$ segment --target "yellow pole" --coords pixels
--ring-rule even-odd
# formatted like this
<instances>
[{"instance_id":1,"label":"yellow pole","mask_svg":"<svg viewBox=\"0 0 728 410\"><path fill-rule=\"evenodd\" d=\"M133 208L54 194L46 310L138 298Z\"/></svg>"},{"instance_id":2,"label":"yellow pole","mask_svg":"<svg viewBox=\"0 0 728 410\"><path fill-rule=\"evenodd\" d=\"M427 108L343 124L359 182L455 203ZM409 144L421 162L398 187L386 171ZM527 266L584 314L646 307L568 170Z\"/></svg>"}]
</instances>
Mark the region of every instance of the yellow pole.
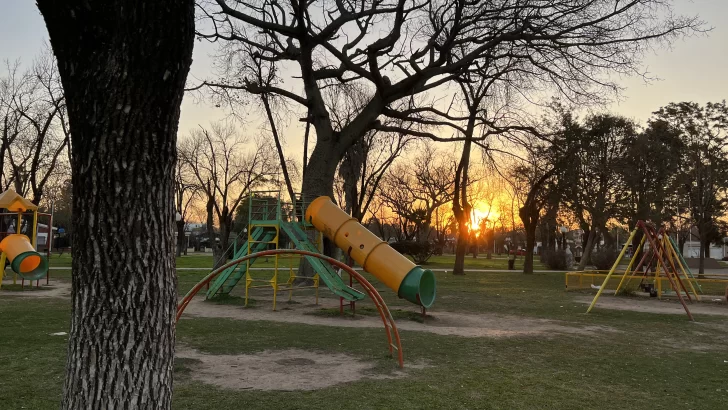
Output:
<instances>
[{"instance_id":1,"label":"yellow pole","mask_svg":"<svg viewBox=\"0 0 728 410\"><path fill-rule=\"evenodd\" d=\"M645 238L644 234L638 246L634 251L633 255L627 268L615 291L615 296L617 295L626 277L630 271L638 255L645 241L646 237Z\"/></svg>"},{"instance_id":2,"label":"yellow pole","mask_svg":"<svg viewBox=\"0 0 728 410\"><path fill-rule=\"evenodd\" d=\"M319 303L319 276L317 273L314 277L314 282L315 290L316 300L315 304L318 305Z\"/></svg>"},{"instance_id":3,"label":"yellow pole","mask_svg":"<svg viewBox=\"0 0 728 410\"><path fill-rule=\"evenodd\" d=\"M690 286L692 292L695 296L697 301L700 301L700 295L696 291L694 286L678 256L671 242L668 238L666 241L667 243L666 245L669 249L669 253L679 267L683 275ZM676 275L678 274L676 271Z\"/></svg>"},{"instance_id":4,"label":"yellow pole","mask_svg":"<svg viewBox=\"0 0 728 410\"><path fill-rule=\"evenodd\" d=\"M599 297L605 288L609 280L621 261L629 245L632 241L635 235L636 235L637 229L632 231L632 232L629 238L625 244L617 259L614 263L608 274L599 289L593 300L586 313L588 313L592 310L596 303Z\"/></svg>"},{"instance_id":5,"label":"yellow pole","mask_svg":"<svg viewBox=\"0 0 728 410\"><path fill-rule=\"evenodd\" d=\"M32 240L32 244L33 248L37 250L36 246L37 244L37 228L38 214L37 210L34 210L33 215L33 223Z\"/></svg>"},{"instance_id":6,"label":"yellow pole","mask_svg":"<svg viewBox=\"0 0 728 410\"><path fill-rule=\"evenodd\" d=\"M661 299L662 292L661 281L660 272L660 268L662 264L662 259L660 256L660 254L657 249L655 249L655 253L657 257L657 262L655 276L655 281L657 285L658 291L658 299Z\"/></svg>"},{"instance_id":7,"label":"yellow pole","mask_svg":"<svg viewBox=\"0 0 728 410\"><path fill-rule=\"evenodd\" d=\"M629 283L630 285L632 278L633 280L637 273L636 271L633 271L626 283L624 285L625 287L629 285ZM638 247L637 251L641 251L643 250L646 237L647 236L643 236L642 242L641 242L639 247Z\"/></svg>"},{"instance_id":8,"label":"yellow pole","mask_svg":"<svg viewBox=\"0 0 728 410\"><path fill-rule=\"evenodd\" d=\"M249 295L249 289L253 281L252 276L250 273L250 260L246 260L246 281L245 298L245 302L244 306L248 307ZM246 255L250 255L251 251L251 244L253 227L252 224L248 226L246 246L247 246ZM252 204L252 193L250 200ZM249 215L249 221L251 219Z\"/></svg>"},{"instance_id":9,"label":"yellow pole","mask_svg":"<svg viewBox=\"0 0 728 410\"><path fill-rule=\"evenodd\" d=\"M253 281L251 276L250 276L249 272L246 271L246 277L245 296L245 301L244 306L246 307L248 306L249 294L249 290L251 285Z\"/></svg>"},{"instance_id":10,"label":"yellow pole","mask_svg":"<svg viewBox=\"0 0 728 410\"><path fill-rule=\"evenodd\" d=\"M658 299L661 299L662 290L661 283L661 278L656 276Z\"/></svg>"},{"instance_id":11,"label":"yellow pole","mask_svg":"<svg viewBox=\"0 0 728 410\"><path fill-rule=\"evenodd\" d=\"M288 301L291 302L292 300L292 287L294 280L294 275L292 267L292 256L294 255L288 255L289 274L289 278L287 284L289 291L289 297Z\"/></svg>"},{"instance_id":12,"label":"yellow pole","mask_svg":"<svg viewBox=\"0 0 728 410\"><path fill-rule=\"evenodd\" d=\"M274 266L273 287L274 291L273 300L273 309L275 312L277 303L278 283L278 264L279 258L277 253L274 257ZM274 239L275 248L279 250L279 238L280 230L279 232L280 227L276 226L276 235Z\"/></svg>"},{"instance_id":13,"label":"yellow pole","mask_svg":"<svg viewBox=\"0 0 728 410\"><path fill-rule=\"evenodd\" d=\"M276 309L277 299L277 293L278 289L277 284L277 275L275 272L274 275L271 281L270 281L273 287L274 292L273 297L273 311L277 310Z\"/></svg>"}]
</instances>

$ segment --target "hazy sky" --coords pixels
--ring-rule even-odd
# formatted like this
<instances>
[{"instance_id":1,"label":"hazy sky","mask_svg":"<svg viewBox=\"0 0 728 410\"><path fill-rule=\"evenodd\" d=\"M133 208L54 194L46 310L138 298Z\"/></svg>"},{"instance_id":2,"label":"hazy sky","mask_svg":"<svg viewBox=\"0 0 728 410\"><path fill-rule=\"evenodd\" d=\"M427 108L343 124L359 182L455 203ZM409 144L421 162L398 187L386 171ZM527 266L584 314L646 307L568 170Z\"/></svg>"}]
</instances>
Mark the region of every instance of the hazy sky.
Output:
<instances>
[{"instance_id":1,"label":"hazy sky","mask_svg":"<svg viewBox=\"0 0 728 410\"><path fill-rule=\"evenodd\" d=\"M698 15L714 30L706 36L697 36L679 41L669 50L663 50L645 59L645 66L650 75L661 79L646 85L641 79L627 78L621 82L627 88L621 102L615 102L608 109L644 122L659 107L668 103L689 100L701 103L728 99L728 82L726 78L728 71L728 0L676 0L677 14ZM14 60L19 58L27 64L38 54L47 35L44 23L33 1L25 0L5 0L0 17L0 58ZM205 124L220 117L222 113L214 108L195 104L192 98L184 98L180 130L183 134L200 123ZM204 78L210 64L209 48L199 46L203 43L195 42L195 53L192 74ZM289 146L296 146L295 141L289 140Z\"/></svg>"}]
</instances>

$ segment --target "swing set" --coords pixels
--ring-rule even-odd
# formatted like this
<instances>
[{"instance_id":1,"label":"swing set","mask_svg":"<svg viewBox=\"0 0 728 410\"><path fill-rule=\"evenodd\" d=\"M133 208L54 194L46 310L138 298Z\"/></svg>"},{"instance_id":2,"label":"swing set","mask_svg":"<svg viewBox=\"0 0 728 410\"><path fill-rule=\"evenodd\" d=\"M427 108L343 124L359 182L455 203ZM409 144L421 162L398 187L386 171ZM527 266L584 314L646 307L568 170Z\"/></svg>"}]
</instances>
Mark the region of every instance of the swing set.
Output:
<instances>
[{"instance_id":1,"label":"swing set","mask_svg":"<svg viewBox=\"0 0 728 410\"><path fill-rule=\"evenodd\" d=\"M628 286L630 282L638 276L641 280L641 287L651 295L660 298L664 295L674 293L683 307L689 319L694 320L687 303L701 300L700 294L702 290L700 281L727 282L723 279L699 279L695 278L674 242L664 228L657 229L644 221L638 221L612 267L606 275L587 311L588 314L593 309L602 293L617 270L628 249L639 232L643 235L635 249L628 265L624 271L615 291L615 295ZM585 275L591 276L593 281L595 276L604 276L603 274L583 272L568 272L566 278L568 287L569 276L579 276L580 284ZM669 285L669 289L665 290L665 285Z\"/></svg>"}]
</instances>

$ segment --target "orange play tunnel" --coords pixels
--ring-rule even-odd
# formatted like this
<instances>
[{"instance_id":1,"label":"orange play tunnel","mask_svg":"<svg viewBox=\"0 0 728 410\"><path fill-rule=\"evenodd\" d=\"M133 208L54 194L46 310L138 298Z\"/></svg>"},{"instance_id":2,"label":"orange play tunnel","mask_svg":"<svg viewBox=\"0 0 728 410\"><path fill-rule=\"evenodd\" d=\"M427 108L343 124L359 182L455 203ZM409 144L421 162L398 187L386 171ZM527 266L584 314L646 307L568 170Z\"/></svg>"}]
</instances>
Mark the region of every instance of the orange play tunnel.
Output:
<instances>
[{"instance_id":1,"label":"orange play tunnel","mask_svg":"<svg viewBox=\"0 0 728 410\"><path fill-rule=\"evenodd\" d=\"M306 211L305 219L313 225L367 271L375 276L387 286L396 292L399 297L427 308L433 304L436 292L435 278L433 273L416 265L388 245L333 203L329 197L323 196L311 202Z\"/></svg>"},{"instance_id":2,"label":"orange play tunnel","mask_svg":"<svg viewBox=\"0 0 728 410\"><path fill-rule=\"evenodd\" d=\"M29 280L36 280L45 276L48 269L48 264L46 259L35 250L27 236L20 234L12 234L0 241L0 251L4 253L8 260L10 261L12 270L17 273L22 277Z\"/></svg>"}]
</instances>

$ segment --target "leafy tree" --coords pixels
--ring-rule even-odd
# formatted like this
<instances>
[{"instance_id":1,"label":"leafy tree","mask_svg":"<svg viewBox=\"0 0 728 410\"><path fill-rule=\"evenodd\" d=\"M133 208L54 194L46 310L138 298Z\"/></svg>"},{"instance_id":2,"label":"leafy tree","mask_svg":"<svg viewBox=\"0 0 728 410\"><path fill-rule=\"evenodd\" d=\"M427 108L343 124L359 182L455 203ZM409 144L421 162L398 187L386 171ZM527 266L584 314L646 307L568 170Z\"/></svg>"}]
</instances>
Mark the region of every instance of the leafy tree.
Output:
<instances>
[{"instance_id":1,"label":"leafy tree","mask_svg":"<svg viewBox=\"0 0 728 410\"><path fill-rule=\"evenodd\" d=\"M235 210L249 194L251 190L269 181L278 170L278 166L273 149L268 143L261 140L252 141L248 138L241 135L232 123L214 123L209 129L203 128L194 131L190 137L180 142L179 150L180 160L185 162L195 186L206 201L208 238L213 249L214 263L213 268L220 266L226 262L224 253L228 248ZM220 238L219 242L215 240L216 234L214 227L214 221L218 222Z\"/></svg>"},{"instance_id":2,"label":"leafy tree","mask_svg":"<svg viewBox=\"0 0 728 410\"><path fill-rule=\"evenodd\" d=\"M431 144L423 144L421 154L415 157L407 164L401 163L395 164L383 178L379 195L381 201L395 215L398 227L397 241L426 241L430 239L431 227L436 210L451 201L453 197L455 168L455 162L453 158L443 152L436 151Z\"/></svg>"},{"instance_id":3,"label":"leafy tree","mask_svg":"<svg viewBox=\"0 0 728 410\"><path fill-rule=\"evenodd\" d=\"M672 221L677 215L673 192L683 153L684 145L680 137L679 131L664 120L652 119L642 132L627 135L624 141L625 147L623 165L620 170L620 179L623 183L621 191L622 197L619 212L620 219L632 229L638 220L651 221L658 224Z\"/></svg>"},{"instance_id":4,"label":"leafy tree","mask_svg":"<svg viewBox=\"0 0 728 410\"><path fill-rule=\"evenodd\" d=\"M620 208L621 190L624 184L622 180L625 154L625 141L636 137L637 131L636 124L629 119L608 114L599 114L588 116L581 125L568 113L564 119L563 131L556 141L564 146L570 160L565 162L561 177L564 182L564 197L566 206L573 212L582 227L588 232L579 269L583 270L589 258L590 254L600 235L604 238L608 247L614 245L614 240L606 227L608 220L618 213Z\"/></svg>"},{"instance_id":5,"label":"leafy tree","mask_svg":"<svg viewBox=\"0 0 728 410\"><path fill-rule=\"evenodd\" d=\"M728 210L728 198L726 194L728 187L728 126L728 106L725 102L701 104L690 102L672 103L662 108L655 113L656 118L664 121L678 131L684 145L683 155L679 163L677 187L680 196L688 199L689 214L693 224L697 227L700 241L700 254L699 273L704 274L704 260L719 224L719 220Z\"/></svg>"}]
</instances>

